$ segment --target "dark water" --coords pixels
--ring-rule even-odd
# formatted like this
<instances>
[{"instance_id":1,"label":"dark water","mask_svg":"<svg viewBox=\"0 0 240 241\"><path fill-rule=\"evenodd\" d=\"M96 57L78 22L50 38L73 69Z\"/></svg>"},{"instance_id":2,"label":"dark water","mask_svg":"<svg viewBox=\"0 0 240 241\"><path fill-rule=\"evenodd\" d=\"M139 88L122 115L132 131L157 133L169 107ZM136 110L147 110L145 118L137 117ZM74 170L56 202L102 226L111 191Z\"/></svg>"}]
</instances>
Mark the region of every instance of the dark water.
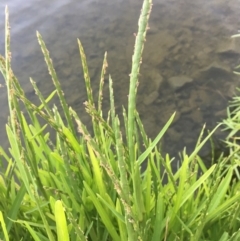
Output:
<instances>
[{"instance_id":1,"label":"dark water","mask_svg":"<svg viewBox=\"0 0 240 241\"><path fill-rule=\"evenodd\" d=\"M150 20L150 26L143 58L138 96L138 109L148 134L152 137L156 136L173 112L176 111L176 119L164 138L162 149L176 155L185 145L190 152L194 145L204 122L208 129L212 129L226 114L225 108L235 89L238 84L238 79L232 74L232 70L239 62L239 41L230 40L230 36L236 33L240 25L240 4L235 0L194 0L155 0ZM87 56L94 93L97 93L103 56L106 50L108 54L108 72L112 77L114 84L117 111L121 112L122 105L126 106L130 71L134 40L134 34L137 30L137 23L140 12L142 1L134 0L82 0L78 1L68 0L54 1L36 0L32 1L8 0L2 0L0 4L0 52L4 55L4 8L7 3L10 12L12 61L13 69L30 100L37 101L28 78L33 77L45 97L54 89L44 62L36 37L36 29L40 32L50 52L68 102L80 115L85 124L91 119L85 114L83 103L86 99L85 90L77 43L77 38L81 39ZM1 87L0 92L0 142L3 147L7 147L5 128L8 112L6 87ZM108 108L107 84L106 84L104 106ZM224 136L220 130L216 134L216 139ZM0 77L0 83L4 86L4 80Z\"/></svg>"}]
</instances>

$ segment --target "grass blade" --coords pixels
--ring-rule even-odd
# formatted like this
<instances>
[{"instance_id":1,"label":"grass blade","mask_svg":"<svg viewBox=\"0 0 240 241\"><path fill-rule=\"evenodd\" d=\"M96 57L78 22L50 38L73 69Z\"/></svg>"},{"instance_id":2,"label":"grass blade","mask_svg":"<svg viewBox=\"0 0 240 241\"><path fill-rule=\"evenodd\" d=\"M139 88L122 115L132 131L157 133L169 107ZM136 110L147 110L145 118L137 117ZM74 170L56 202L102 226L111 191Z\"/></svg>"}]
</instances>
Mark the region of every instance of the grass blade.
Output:
<instances>
[{"instance_id":1,"label":"grass blade","mask_svg":"<svg viewBox=\"0 0 240 241\"><path fill-rule=\"evenodd\" d=\"M152 151L160 140L169 127L173 120L175 115L175 112L170 118L168 121L157 136L154 140L146 150L146 151L141 154L142 155L138 157L137 161L138 165L141 165L143 162Z\"/></svg>"},{"instance_id":2,"label":"grass blade","mask_svg":"<svg viewBox=\"0 0 240 241\"><path fill-rule=\"evenodd\" d=\"M0 221L4 236L5 240L5 241L9 241L8 231L9 232L8 230L7 230L5 222L3 216L2 212L0 210Z\"/></svg>"},{"instance_id":3,"label":"grass blade","mask_svg":"<svg viewBox=\"0 0 240 241\"><path fill-rule=\"evenodd\" d=\"M100 216L106 228L113 239L115 241L121 241L119 236L116 231L113 225L112 220L111 221L105 210L102 206L94 193L85 181L84 184L83 182L84 186L85 187L87 192L91 199L94 204L94 205Z\"/></svg>"},{"instance_id":4,"label":"grass blade","mask_svg":"<svg viewBox=\"0 0 240 241\"><path fill-rule=\"evenodd\" d=\"M65 214L64 209L61 201L59 200L58 199L55 203L55 218L56 222L57 232L58 241L68 241L70 240L69 237L68 229Z\"/></svg>"}]
</instances>

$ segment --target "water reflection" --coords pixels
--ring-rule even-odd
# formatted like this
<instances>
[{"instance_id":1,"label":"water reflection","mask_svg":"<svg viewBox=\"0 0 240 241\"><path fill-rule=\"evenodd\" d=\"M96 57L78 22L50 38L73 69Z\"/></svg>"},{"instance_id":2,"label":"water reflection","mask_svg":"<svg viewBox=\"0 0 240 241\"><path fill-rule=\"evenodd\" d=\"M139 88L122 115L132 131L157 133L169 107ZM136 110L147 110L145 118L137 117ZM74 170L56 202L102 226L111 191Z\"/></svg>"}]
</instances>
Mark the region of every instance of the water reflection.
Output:
<instances>
[{"instance_id":1,"label":"water reflection","mask_svg":"<svg viewBox=\"0 0 240 241\"><path fill-rule=\"evenodd\" d=\"M175 154L184 146L191 150L204 122L211 129L225 114L225 108L228 100L233 94L237 81L236 77L232 75L231 70L237 63L240 52L239 43L230 40L230 36L238 30L240 21L238 15L240 6L235 0L223 1L211 0L207 1L173 0L169 1L155 0L153 9L142 66L138 100L138 108L148 133L152 138L156 135L173 112L177 111L175 122L169 130L163 144L165 150ZM137 23L142 1L130 0L116 0L112 1L100 0L75 1L71 0L51 1L40 0L26 1L22 4L19 0L2 0L0 6L0 52L4 51L4 5L9 4L12 36L13 68L28 96L31 100L37 101L29 83L29 75L35 80L46 97L53 89L35 34L37 30L41 33L51 54L57 72L69 104L75 108L85 123L89 122L89 117L85 114L83 104L86 98L76 38L80 38L85 49L89 64L94 92L97 93L100 71L104 52L108 51L109 72L112 76L114 82L117 111L121 112L121 106L126 105L132 52ZM5 146L5 125L7 118L6 88L0 88L0 143ZM108 95L106 86L104 105L108 108ZM4 83L1 77L0 83Z\"/></svg>"}]
</instances>

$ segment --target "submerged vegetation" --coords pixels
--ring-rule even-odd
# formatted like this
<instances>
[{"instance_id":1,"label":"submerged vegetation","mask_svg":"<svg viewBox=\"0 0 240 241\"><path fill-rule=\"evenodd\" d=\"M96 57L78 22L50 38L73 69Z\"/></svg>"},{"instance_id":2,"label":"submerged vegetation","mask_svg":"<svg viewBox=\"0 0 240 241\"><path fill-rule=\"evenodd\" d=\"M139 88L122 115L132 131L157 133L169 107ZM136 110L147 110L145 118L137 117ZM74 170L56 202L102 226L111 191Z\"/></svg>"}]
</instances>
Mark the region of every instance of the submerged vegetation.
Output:
<instances>
[{"instance_id":1,"label":"submerged vegetation","mask_svg":"<svg viewBox=\"0 0 240 241\"><path fill-rule=\"evenodd\" d=\"M31 83L41 103L38 107L27 99L18 81L11 68L10 39L8 13L6 9L5 57L0 56L0 69L6 81L10 114L6 129L10 145L9 154L1 148L1 158L7 163L7 167L0 174L0 240L66 241L70 240L115 241L126 240L133 241L140 240L144 241L177 240L222 240L240 240L240 194L236 180L232 181L233 172L238 173L239 158L238 133L240 100L237 96L229 107L228 117L222 125L231 130L227 143L231 150L228 157L220 156L215 164L208 169L198 155L199 151L219 126L209 133L207 137L203 139L204 127L193 151L189 156L183 150L180 168L174 173L171 167L172 160L169 155L163 157L158 144L174 118L174 113L153 141L147 136L136 109L136 98L140 65L152 5L151 0L144 0L139 22L132 62L127 111L123 108L123 124L115 112L113 81L109 76L109 90L110 110L106 120L102 114L102 93L107 65L106 54L104 57L97 101L95 102L92 93L86 58L80 41L78 41L88 99L84 106L92 118L93 134L84 126L76 112L67 104L47 49L41 35L36 34L50 74L56 89L45 99L32 79ZM51 99L57 95L65 116L60 115L56 106L52 106ZM53 129L56 137L55 144L50 139L50 135L47 131L48 126ZM122 137L121 128L125 128L126 138ZM22 112L23 107L27 112L28 118ZM145 170L141 169L143 163L147 163ZM40 124L40 119L44 120L45 124Z\"/></svg>"}]
</instances>

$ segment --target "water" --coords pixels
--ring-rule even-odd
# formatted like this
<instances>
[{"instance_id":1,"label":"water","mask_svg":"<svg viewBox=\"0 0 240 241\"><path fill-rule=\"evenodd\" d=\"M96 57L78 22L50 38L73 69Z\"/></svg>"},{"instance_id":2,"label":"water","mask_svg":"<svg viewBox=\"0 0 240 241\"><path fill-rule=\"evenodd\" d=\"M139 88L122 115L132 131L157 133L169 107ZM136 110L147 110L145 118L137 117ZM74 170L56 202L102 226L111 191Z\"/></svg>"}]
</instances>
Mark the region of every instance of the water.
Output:
<instances>
[{"instance_id":1,"label":"water","mask_svg":"<svg viewBox=\"0 0 240 241\"><path fill-rule=\"evenodd\" d=\"M240 25L239 13L240 7L238 1L230 0L194 0L155 0L150 20L150 27L144 52L138 95L138 109L148 134L153 138L172 114L176 110L176 119L164 138L163 149L175 155L185 146L190 152L195 144L200 131L205 122L208 129L212 129L226 114L225 109L238 83L237 77L232 74L232 70L238 63L240 51L239 41L232 42L230 36L236 33ZM90 119L85 113L83 103L86 99L85 89L76 38L80 38L87 56L94 94L97 93L102 61L104 53L108 51L108 74L111 74L114 84L117 112L121 112L122 105L126 106L130 71L134 40L134 34L137 30L137 23L141 7L142 1L132 0L85 0L77 1L69 0L53 1L37 0L33 1L27 0L23 4L18 0L2 0L0 4L0 52L4 54L4 7L7 3L10 12L12 61L13 69L28 97L33 101L37 101L29 81L29 76L34 79L45 97L54 89L43 59L36 37L36 29L40 32L49 50L68 102L77 111L84 122L88 123ZM0 92L0 142L3 147L7 147L5 128L8 112L6 87L1 87ZM106 110L109 105L106 84L104 92L105 96L104 105ZM220 130L216 133L216 138L222 138L222 134ZM0 83L4 86L4 81L0 77Z\"/></svg>"}]
</instances>

